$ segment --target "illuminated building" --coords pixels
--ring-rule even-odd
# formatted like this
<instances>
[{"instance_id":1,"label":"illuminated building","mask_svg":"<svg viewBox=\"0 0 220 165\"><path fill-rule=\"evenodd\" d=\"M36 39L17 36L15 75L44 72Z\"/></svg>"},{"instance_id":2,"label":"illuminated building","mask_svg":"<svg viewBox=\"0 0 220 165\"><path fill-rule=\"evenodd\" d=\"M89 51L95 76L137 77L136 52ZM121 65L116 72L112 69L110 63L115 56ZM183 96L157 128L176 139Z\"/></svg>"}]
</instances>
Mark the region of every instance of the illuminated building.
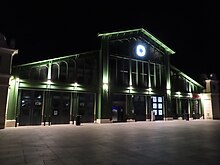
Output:
<instances>
[{"instance_id":1,"label":"illuminated building","mask_svg":"<svg viewBox=\"0 0 220 165\"><path fill-rule=\"evenodd\" d=\"M93 122L98 123L135 121L158 120L166 120L190 118L198 119L204 116L203 106L200 94L205 90L203 86L170 64L170 56L175 55L174 51L146 30L142 29L138 29L98 34L101 43L100 50L80 53L42 61L15 66L13 68L13 77L10 82L10 90L7 111L7 121L14 122L14 126L28 125L67 124L74 122L77 115L81 115L81 122Z\"/></svg>"},{"instance_id":2,"label":"illuminated building","mask_svg":"<svg viewBox=\"0 0 220 165\"><path fill-rule=\"evenodd\" d=\"M13 56L18 53L18 50L13 49L8 47L5 36L0 33L0 129L6 128L5 127L5 116L7 115L6 113L7 101L9 86L9 80L11 76L11 68Z\"/></svg>"}]
</instances>

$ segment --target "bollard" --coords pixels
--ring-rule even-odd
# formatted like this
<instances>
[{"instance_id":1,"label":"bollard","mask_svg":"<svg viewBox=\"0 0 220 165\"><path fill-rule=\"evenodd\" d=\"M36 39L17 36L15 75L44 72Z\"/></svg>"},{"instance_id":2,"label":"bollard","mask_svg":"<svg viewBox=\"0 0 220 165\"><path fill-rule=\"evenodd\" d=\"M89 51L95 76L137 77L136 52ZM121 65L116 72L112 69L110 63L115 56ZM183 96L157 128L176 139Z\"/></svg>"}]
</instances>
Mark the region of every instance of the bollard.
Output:
<instances>
[{"instance_id":1,"label":"bollard","mask_svg":"<svg viewBox=\"0 0 220 165\"><path fill-rule=\"evenodd\" d=\"M80 118L81 120L81 115L77 115L76 118L76 124L77 126L81 124Z\"/></svg>"}]
</instances>

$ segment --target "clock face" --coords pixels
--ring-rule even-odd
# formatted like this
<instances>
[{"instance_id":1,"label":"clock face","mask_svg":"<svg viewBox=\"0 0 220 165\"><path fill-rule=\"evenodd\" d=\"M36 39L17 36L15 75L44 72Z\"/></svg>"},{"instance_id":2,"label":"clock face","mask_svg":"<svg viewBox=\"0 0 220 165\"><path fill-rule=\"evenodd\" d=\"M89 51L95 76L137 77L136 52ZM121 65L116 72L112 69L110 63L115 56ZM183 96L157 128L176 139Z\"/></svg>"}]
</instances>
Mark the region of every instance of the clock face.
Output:
<instances>
[{"instance_id":1,"label":"clock face","mask_svg":"<svg viewBox=\"0 0 220 165\"><path fill-rule=\"evenodd\" d=\"M140 57L141 57L145 56L146 52L146 50L145 46L139 44L138 46L137 44L136 50L136 54Z\"/></svg>"}]
</instances>

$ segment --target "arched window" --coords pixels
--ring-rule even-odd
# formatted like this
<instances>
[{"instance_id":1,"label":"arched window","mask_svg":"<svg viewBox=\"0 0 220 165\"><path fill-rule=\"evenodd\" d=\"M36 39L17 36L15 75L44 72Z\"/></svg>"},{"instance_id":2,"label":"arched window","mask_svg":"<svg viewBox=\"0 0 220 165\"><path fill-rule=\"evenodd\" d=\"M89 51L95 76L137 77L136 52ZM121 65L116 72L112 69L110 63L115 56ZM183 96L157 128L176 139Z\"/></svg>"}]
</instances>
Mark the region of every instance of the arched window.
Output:
<instances>
[{"instance_id":1,"label":"arched window","mask_svg":"<svg viewBox=\"0 0 220 165\"><path fill-rule=\"evenodd\" d=\"M52 81L58 81L59 77L59 65L57 63L53 63L52 66L51 73L51 77Z\"/></svg>"},{"instance_id":2,"label":"arched window","mask_svg":"<svg viewBox=\"0 0 220 165\"><path fill-rule=\"evenodd\" d=\"M68 63L64 61L63 60L60 64L60 74L59 81L64 82L68 81L67 80L68 74Z\"/></svg>"},{"instance_id":3,"label":"arched window","mask_svg":"<svg viewBox=\"0 0 220 165\"><path fill-rule=\"evenodd\" d=\"M39 72L40 70L39 79L39 80L43 81L47 81L48 69L48 67L46 66L41 66Z\"/></svg>"}]
</instances>

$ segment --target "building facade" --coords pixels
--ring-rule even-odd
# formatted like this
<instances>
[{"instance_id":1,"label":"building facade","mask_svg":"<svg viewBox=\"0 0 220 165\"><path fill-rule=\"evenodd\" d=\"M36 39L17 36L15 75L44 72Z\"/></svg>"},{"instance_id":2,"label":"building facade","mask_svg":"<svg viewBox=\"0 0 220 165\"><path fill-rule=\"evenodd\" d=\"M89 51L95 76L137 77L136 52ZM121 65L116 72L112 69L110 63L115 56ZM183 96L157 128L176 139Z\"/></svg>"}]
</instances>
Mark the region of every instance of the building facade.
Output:
<instances>
[{"instance_id":1,"label":"building facade","mask_svg":"<svg viewBox=\"0 0 220 165\"><path fill-rule=\"evenodd\" d=\"M136 29L123 31L98 34L100 41L100 50L87 52L25 64L13 67L13 76L10 82L10 87L8 101L6 122L13 122L13 126L34 125L61 124L75 123L76 116L80 116L81 122L93 122L98 123L135 121L158 120L163 120L191 118L198 119L204 116L204 106L201 97L204 87L200 84L170 64L170 58L175 52L146 30L142 29Z\"/></svg>"},{"instance_id":2,"label":"building facade","mask_svg":"<svg viewBox=\"0 0 220 165\"><path fill-rule=\"evenodd\" d=\"M202 100L204 107L204 118L207 119L215 119L219 120L220 118L220 83L215 74L210 74L210 76L205 76L205 78L203 80L206 87L204 93L202 93Z\"/></svg>"},{"instance_id":3,"label":"building facade","mask_svg":"<svg viewBox=\"0 0 220 165\"><path fill-rule=\"evenodd\" d=\"M9 48L4 35L0 33L0 129L4 129L5 127L6 113L8 94L9 84L9 80L11 76L11 69L13 56L18 53L18 50L13 49Z\"/></svg>"}]
</instances>

